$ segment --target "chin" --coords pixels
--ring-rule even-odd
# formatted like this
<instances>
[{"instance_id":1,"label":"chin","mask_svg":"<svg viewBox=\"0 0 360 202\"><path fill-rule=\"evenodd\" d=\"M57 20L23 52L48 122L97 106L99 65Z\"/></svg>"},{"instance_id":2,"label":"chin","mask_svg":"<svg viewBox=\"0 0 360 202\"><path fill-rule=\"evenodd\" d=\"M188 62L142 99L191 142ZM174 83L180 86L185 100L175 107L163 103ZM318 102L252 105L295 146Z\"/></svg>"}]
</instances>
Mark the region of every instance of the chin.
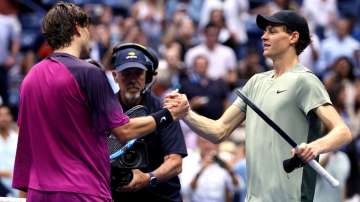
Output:
<instances>
[{"instance_id":1,"label":"chin","mask_svg":"<svg viewBox=\"0 0 360 202\"><path fill-rule=\"evenodd\" d=\"M263 54L264 57L271 58L272 56L268 51L264 51Z\"/></svg>"}]
</instances>

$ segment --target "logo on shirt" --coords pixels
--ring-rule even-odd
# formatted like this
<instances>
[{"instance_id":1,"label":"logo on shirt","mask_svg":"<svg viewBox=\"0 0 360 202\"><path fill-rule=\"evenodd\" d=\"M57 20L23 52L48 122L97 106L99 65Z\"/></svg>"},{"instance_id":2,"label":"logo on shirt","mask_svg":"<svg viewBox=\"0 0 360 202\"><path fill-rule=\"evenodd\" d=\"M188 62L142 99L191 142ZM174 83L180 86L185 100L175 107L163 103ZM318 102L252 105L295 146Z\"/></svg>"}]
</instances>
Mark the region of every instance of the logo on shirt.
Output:
<instances>
[{"instance_id":1,"label":"logo on shirt","mask_svg":"<svg viewBox=\"0 0 360 202\"><path fill-rule=\"evenodd\" d=\"M288 90L277 90L276 93L279 94L284 92Z\"/></svg>"},{"instance_id":2,"label":"logo on shirt","mask_svg":"<svg viewBox=\"0 0 360 202\"><path fill-rule=\"evenodd\" d=\"M162 118L161 116L160 123L162 123L166 121L166 117L164 115Z\"/></svg>"}]
</instances>

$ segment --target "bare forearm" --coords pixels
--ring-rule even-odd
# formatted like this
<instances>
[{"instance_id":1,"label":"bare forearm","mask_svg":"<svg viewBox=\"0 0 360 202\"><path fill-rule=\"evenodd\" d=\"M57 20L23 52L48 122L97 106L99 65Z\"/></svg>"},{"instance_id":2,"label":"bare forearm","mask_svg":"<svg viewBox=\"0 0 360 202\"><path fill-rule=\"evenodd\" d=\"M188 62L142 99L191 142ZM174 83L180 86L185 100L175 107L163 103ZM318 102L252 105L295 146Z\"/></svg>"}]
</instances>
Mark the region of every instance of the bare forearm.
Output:
<instances>
[{"instance_id":1,"label":"bare forearm","mask_svg":"<svg viewBox=\"0 0 360 202\"><path fill-rule=\"evenodd\" d=\"M342 124L335 127L325 136L311 143L312 144L319 146L320 149L320 153L324 153L328 152L333 151L350 142L352 138L352 137L351 133L349 129L345 124Z\"/></svg>"},{"instance_id":2,"label":"bare forearm","mask_svg":"<svg viewBox=\"0 0 360 202\"><path fill-rule=\"evenodd\" d=\"M1 170L0 173L0 177L6 177L7 178L12 177L12 173L9 171Z\"/></svg>"},{"instance_id":3,"label":"bare forearm","mask_svg":"<svg viewBox=\"0 0 360 202\"><path fill-rule=\"evenodd\" d=\"M186 117L184 119L185 123L195 132L202 137L214 143L218 143L222 141L225 137L226 136L225 131L226 131L224 126L222 126L221 122L207 118L203 116L199 115L192 111L190 111Z\"/></svg>"},{"instance_id":4,"label":"bare forearm","mask_svg":"<svg viewBox=\"0 0 360 202\"><path fill-rule=\"evenodd\" d=\"M114 128L112 132L117 136L120 142L127 142L128 140L138 138L150 133L154 131L156 127L156 123L153 117L151 116L146 116L144 117L139 117L130 119L129 121L130 122L125 125L120 127Z\"/></svg>"},{"instance_id":5,"label":"bare forearm","mask_svg":"<svg viewBox=\"0 0 360 202\"><path fill-rule=\"evenodd\" d=\"M352 136L350 130L346 125L340 116L332 105L324 105L326 106L321 106L317 108L315 112L325 126L329 129L329 133L325 136L311 143L310 143L318 148L319 154L329 152L337 149L343 145L350 142L352 140Z\"/></svg>"},{"instance_id":6,"label":"bare forearm","mask_svg":"<svg viewBox=\"0 0 360 202\"><path fill-rule=\"evenodd\" d=\"M160 182L166 181L180 174L182 170L182 158L180 155L176 154L171 154L165 157L165 161L154 171L154 175L157 177Z\"/></svg>"},{"instance_id":7,"label":"bare forearm","mask_svg":"<svg viewBox=\"0 0 360 202\"><path fill-rule=\"evenodd\" d=\"M217 120L213 120L199 115L192 111L190 111L184 120L189 126L193 130L199 135L204 138L214 143L220 143L232 133L236 127L238 127L240 123L244 120L246 116L244 112L243 112L236 106L230 105L221 117L221 118Z\"/></svg>"}]
</instances>

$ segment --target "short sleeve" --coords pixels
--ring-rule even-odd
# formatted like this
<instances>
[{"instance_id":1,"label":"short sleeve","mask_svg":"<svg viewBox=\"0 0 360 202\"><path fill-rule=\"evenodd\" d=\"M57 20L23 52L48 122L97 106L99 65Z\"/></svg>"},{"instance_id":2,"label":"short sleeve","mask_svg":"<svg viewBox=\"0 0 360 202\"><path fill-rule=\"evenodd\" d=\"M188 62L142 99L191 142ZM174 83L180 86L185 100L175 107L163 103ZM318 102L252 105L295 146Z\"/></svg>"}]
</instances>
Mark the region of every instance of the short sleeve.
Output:
<instances>
[{"instance_id":1,"label":"short sleeve","mask_svg":"<svg viewBox=\"0 0 360 202\"><path fill-rule=\"evenodd\" d=\"M235 90L240 90L245 96L250 97L250 94L256 79L256 75L254 75L248 80L242 89L239 88ZM241 111L246 112L246 104L241 98L237 96L236 100L233 103L233 105L237 106Z\"/></svg>"},{"instance_id":2,"label":"short sleeve","mask_svg":"<svg viewBox=\"0 0 360 202\"><path fill-rule=\"evenodd\" d=\"M299 77L297 84L298 87L296 93L296 101L299 108L306 114L307 114L312 110L316 108L325 104L332 104L329 96L325 88L322 83L314 74L310 73L304 73L304 76Z\"/></svg>"},{"instance_id":3,"label":"short sleeve","mask_svg":"<svg viewBox=\"0 0 360 202\"><path fill-rule=\"evenodd\" d=\"M84 87L88 99L88 103L93 117L95 119L96 123L101 130L110 130L115 127L120 126L128 122L129 118L124 114L120 104L115 95L110 85L104 72L96 68L91 68L87 73L84 83Z\"/></svg>"},{"instance_id":4,"label":"short sleeve","mask_svg":"<svg viewBox=\"0 0 360 202\"><path fill-rule=\"evenodd\" d=\"M161 138L163 149L166 155L173 154L178 154L182 156L183 157L187 156L187 151L183 133L182 132L179 121L175 121L166 128L161 130L160 131Z\"/></svg>"}]
</instances>

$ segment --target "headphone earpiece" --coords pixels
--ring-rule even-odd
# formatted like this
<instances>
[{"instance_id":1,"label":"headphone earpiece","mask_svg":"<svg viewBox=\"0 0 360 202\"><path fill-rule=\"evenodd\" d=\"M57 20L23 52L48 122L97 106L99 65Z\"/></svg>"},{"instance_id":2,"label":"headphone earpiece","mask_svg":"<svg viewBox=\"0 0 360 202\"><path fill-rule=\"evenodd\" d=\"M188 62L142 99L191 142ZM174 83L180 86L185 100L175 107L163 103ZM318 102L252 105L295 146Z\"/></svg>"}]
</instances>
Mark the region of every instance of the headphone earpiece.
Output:
<instances>
[{"instance_id":1,"label":"headphone earpiece","mask_svg":"<svg viewBox=\"0 0 360 202\"><path fill-rule=\"evenodd\" d=\"M147 84L151 82L152 82L153 78L157 73L156 69L157 70L159 62L156 55L155 51L151 49L136 43L123 43L125 44L120 44L115 46L112 52L111 63L113 67L116 60L116 58L117 52L122 50L131 48L134 49L141 51L146 57L147 60L145 65L147 69L146 78L146 82Z\"/></svg>"}]
</instances>

